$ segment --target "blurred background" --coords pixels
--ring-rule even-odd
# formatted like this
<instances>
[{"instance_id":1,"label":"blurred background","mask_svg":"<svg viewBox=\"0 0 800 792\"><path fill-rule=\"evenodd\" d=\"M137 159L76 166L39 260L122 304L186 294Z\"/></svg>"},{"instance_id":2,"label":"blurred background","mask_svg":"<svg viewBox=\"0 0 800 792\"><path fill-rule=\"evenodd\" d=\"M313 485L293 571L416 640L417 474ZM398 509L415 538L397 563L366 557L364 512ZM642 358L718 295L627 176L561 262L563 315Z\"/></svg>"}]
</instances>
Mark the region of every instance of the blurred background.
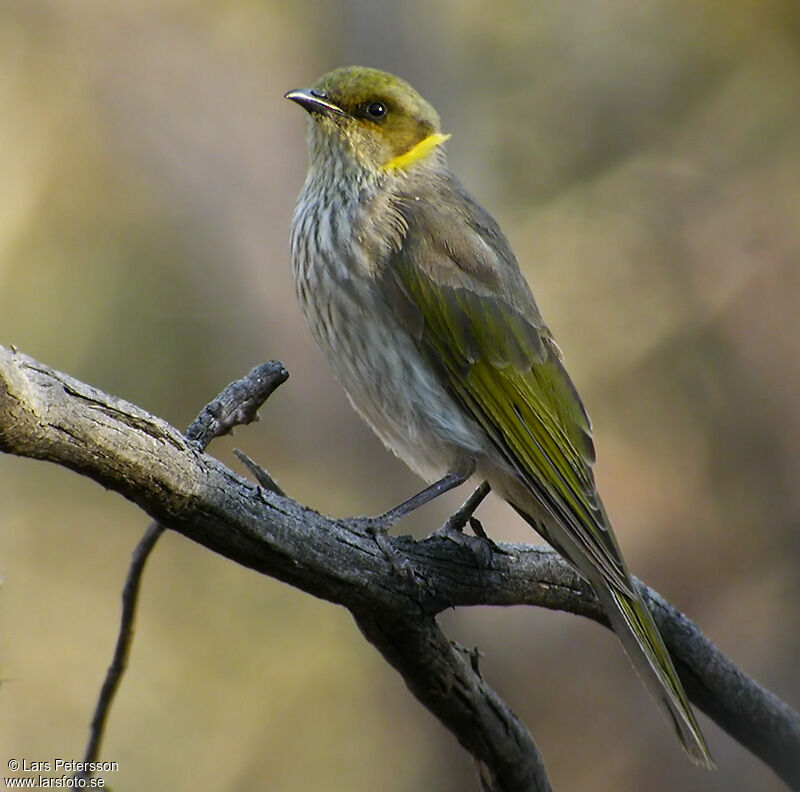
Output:
<instances>
[{"instance_id":1,"label":"blurred background","mask_svg":"<svg viewBox=\"0 0 800 792\"><path fill-rule=\"evenodd\" d=\"M507 232L595 423L598 483L632 570L687 613L743 669L795 707L800 707L800 117L800 7L792 0L612 0L602 3L344 0L127 0L0 0L0 341L184 427L219 389L265 359L280 358L292 373L255 425L211 446L212 453L243 474L230 450L238 446L267 467L294 498L335 516L379 513L415 491L420 483L360 424L311 341L295 302L286 248L290 216L306 167L304 114L281 97L338 65L358 63L394 71L412 82L442 113L452 167ZM113 711L102 755L122 768L105 779L117 789L460 791L479 787L471 761L363 639L346 612L243 569L175 535L166 535L147 568L131 664ZM112 651L119 615L119 595L130 552L149 520L136 507L65 469L0 456L1 630L0 761L81 758L94 701ZM556 790L781 790L774 775L701 715L719 771L707 774L686 762L611 633L576 617L536 610L475 608L442 617L450 636L483 652L482 671L530 728L544 753ZM510 509L490 499L479 514L495 539L538 541ZM428 507L402 528L421 536L439 525L465 492Z\"/></svg>"}]
</instances>

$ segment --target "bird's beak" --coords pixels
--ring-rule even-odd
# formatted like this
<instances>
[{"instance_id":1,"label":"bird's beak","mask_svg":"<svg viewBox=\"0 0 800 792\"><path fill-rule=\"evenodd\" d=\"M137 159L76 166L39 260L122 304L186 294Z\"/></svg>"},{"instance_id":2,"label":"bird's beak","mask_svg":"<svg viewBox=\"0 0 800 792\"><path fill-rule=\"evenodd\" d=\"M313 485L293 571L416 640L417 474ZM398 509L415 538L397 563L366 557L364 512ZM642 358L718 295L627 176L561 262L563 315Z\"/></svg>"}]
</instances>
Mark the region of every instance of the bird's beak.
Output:
<instances>
[{"instance_id":1,"label":"bird's beak","mask_svg":"<svg viewBox=\"0 0 800 792\"><path fill-rule=\"evenodd\" d=\"M319 113L331 116L335 115L342 116L348 115L342 109L335 104L327 100L324 94L316 92L312 90L299 89L290 91L285 94L285 98L290 100L296 103L305 109L308 113Z\"/></svg>"}]
</instances>

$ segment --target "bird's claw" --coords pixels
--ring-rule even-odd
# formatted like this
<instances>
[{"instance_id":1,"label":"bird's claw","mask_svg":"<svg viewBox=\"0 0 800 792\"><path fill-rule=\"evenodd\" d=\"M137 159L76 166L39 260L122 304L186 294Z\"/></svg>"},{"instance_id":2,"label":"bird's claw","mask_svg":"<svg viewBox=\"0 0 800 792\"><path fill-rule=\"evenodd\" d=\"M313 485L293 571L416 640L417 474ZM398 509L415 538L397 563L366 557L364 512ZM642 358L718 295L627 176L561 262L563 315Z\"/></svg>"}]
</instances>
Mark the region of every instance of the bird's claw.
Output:
<instances>
[{"instance_id":1,"label":"bird's claw","mask_svg":"<svg viewBox=\"0 0 800 792\"><path fill-rule=\"evenodd\" d=\"M473 517L464 519L460 518L454 522L453 515L438 529L431 533L429 538L449 540L477 557L479 565L483 568L491 567L492 556L497 545L486 535L477 519ZM468 521L477 536L469 536L463 532L463 527ZM479 529L474 528L476 522Z\"/></svg>"},{"instance_id":2,"label":"bird's claw","mask_svg":"<svg viewBox=\"0 0 800 792\"><path fill-rule=\"evenodd\" d=\"M388 560L396 574L414 583L415 575L410 560L397 549L388 535L388 532L398 521L391 512L387 513L373 517L359 517L352 520L354 527L362 530L372 537L384 556Z\"/></svg>"},{"instance_id":3,"label":"bird's claw","mask_svg":"<svg viewBox=\"0 0 800 792\"><path fill-rule=\"evenodd\" d=\"M375 541L377 545L391 565L395 573L399 576L404 578L411 583L415 583L415 574L410 560L396 548L385 532L380 531L373 534Z\"/></svg>"},{"instance_id":4,"label":"bird's claw","mask_svg":"<svg viewBox=\"0 0 800 792\"><path fill-rule=\"evenodd\" d=\"M380 535L385 536L398 521L391 512L387 512L377 516L365 516L352 519L353 525L374 537Z\"/></svg>"},{"instance_id":5,"label":"bird's claw","mask_svg":"<svg viewBox=\"0 0 800 792\"><path fill-rule=\"evenodd\" d=\"M488 535L485 531L480 521L476 517L472 516L469 519L469 524L475 536L485 542L490 547L493 552L501 552L499 547Z\"/></svg>"}]
</instances>

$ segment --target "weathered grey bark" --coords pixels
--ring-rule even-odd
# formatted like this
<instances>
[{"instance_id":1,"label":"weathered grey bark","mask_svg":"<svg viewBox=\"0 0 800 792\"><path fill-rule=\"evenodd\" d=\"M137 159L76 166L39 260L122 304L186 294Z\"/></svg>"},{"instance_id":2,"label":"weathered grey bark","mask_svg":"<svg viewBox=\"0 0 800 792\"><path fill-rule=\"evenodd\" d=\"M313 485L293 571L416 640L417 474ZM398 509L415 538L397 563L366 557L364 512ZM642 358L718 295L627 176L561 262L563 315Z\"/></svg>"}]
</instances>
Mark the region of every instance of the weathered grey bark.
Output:
<instances>
[{"instance_id":1,"label":"weathered grey bark","mask_svg":"<svg viewBox=\"0 0 800 792\"><path fill-rule=\"evenodd\" d=\"M332 520L268 489L249 483L200 450L173 427L130 404L52 370L22 354L0 347L0 450L62 464L122 494L160 522L228 558L349 609L365 635L403 676L413 694L455 734L481 765L481 778L486 790L549 790L542 760L526 729L481 677L475 661L447 639L435 623L436 614L448 607L479 604L507 605L526 604L568 611L607 623L589 587L549 549L525 545L501 544L492 550L484 543L454 542L438 536L417 543L405 536L389 539L413 574L399 574L393 561L358 520ZM741 672L702 635L697 627L651 590L643 588L691 698L723 728L775 770L790 787L800 789L800 716Z\"/></svg>"},{"instance_id":2,"label":"weathered grey bark","mask_svg":"<svg viewBox=\"0 0 800 792\"><path fill-rule=\"evenodd\" d=\"M118 636L112 658L100 691L90 726L90 733L83 759L85 768L93 766L98 758L111 706L127 666L132 642L141 581L147 561L158 540L167 527L153 520L134 550L122 593L122 608ZM288 378L288 373L281 364L273 361L253 368L245 377L230 384L211 402L207 404L183 435L202 452L214 438L228 433L237 425L247 424L258 419L258 410L273 391ZM91 770L83 769L76 774L78 778L87 779L92 775ZM278 491L270 478L271 487ZM261 475L268 475L262 470Z\"/></svg>"}]
</instances>

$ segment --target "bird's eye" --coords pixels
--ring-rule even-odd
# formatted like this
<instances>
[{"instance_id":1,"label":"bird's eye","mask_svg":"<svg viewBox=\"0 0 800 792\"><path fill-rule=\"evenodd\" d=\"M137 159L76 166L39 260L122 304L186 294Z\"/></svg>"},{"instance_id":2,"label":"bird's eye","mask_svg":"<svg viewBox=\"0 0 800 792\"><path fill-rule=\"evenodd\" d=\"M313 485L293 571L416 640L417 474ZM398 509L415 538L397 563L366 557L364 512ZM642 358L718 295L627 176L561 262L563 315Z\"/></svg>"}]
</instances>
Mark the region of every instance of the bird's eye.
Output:
<instances>
[{"instance_id":1,"label":"bird's eye","mask_svg":"<svg viewBox=\"0 0 800 792\"><path fill-rule=\"evenodd\" d=\"M387 112L387 106L381 102L375 101L368 104L365 109L367 115L374 119L379 119L385 116Z\"/></svg>"}]
</instances>

